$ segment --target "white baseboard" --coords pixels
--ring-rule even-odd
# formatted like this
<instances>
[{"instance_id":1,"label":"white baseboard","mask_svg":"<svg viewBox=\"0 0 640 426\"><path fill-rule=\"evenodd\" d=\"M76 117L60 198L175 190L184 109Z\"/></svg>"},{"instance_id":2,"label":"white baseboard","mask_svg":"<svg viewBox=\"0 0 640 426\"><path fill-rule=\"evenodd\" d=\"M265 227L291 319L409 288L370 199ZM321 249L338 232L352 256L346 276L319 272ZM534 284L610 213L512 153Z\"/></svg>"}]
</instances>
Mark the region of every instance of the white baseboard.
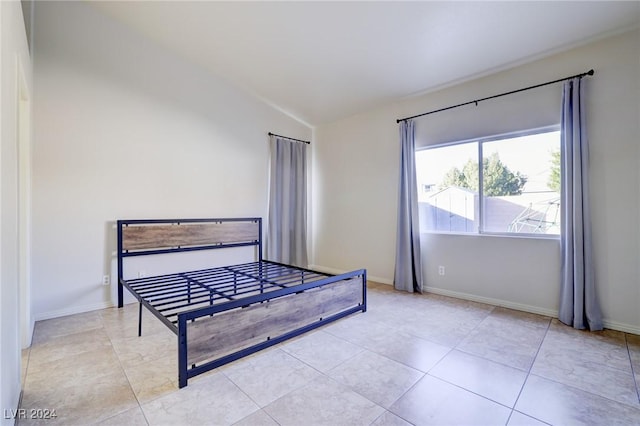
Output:
<instances>
[{"instance_id":1,"label":"white baseboard","mask_svg":"<svg viewBox=\"0 0 640 426\"><path fill-rule=\"evenodd\" d=\"M640 327L632 325L609 320L603 318L603 324L605 328L624 332L633 334L640 335Z\"/></svg>"},{"instance_id":2,"label":"white baseboard","mask_svg":"<svg viewBox=\"0 0 640 426\"><path fill-rule=\"evenodd\" d=\"M489 298L470 294L432 287L426 287L426 291L436 294L493 305L526 312L547 316L554 318L558 317L557 311L524 304L517 303L500 299ZM628 333L640 335L640 327L632 325L604 319L603 324L605 328Z\"/></svg>"},{"instance_id":3,"label":"white baseboard","mask_svg":"<svg viewBox=\"0 0 640 426\"><path fill-rule=\"evenodd\" d=\"M320 265L309 265L309 269L312 269L317 271L326 273L336 275L342 274L350 271L345 270L341 270ZM367 280L376 282L384 284L393 285L392 280L384 278L374 276L367 274Z\"/></svg>"},{"instance_id":4,"label":"white baseboard","mask_svg":"<svg viewBox=\"0 0 640 426\"><path fill-rule=\"evenodd\" d=\"M25 349L31 346L36 320L32 317L30 321L28 326L27 335L23 336L22 345L22 349Z\"/></svg>"},{"instance_id":5,"label":"white baseboard","mask_svg":"<svg viewBox=\"0 0 640 426\"><path fill-rule=\"evenodd\" d=\"M58 310L45 312L41 313L35 315L35 320L38 321L61 317L65 316L97 310L113 307L114 305L110 302L103 302L95 304L87 305L70 307L65 309Z\"/></svg>"},{"instance_id":6,"label":"white baseboard","mask_svg":"<svg viewBox=\"0 0 640 426\"><path fill-rule=\"evenodd\" d=\"M460 292L427 286L425 290L430 293L462 299L511 309L557 318L558 313L554 310L509 301L500 299L486 297Z\"/></svg>"}]
</instances>

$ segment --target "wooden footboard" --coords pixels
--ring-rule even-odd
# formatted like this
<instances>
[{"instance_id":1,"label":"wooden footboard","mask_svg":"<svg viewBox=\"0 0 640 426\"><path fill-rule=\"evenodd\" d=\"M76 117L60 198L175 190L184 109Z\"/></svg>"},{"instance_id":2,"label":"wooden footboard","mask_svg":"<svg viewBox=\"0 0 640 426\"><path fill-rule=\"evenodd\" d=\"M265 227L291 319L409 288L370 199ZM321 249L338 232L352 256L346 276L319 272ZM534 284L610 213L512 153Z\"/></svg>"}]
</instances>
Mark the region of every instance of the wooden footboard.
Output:
<instances>
[{"instance_id":1,"label":"wooden footboard","mask_svg":"<svg viewBox=\"0 0 640 426\"><path fill-rule=\"evenodd\" d=\"M232 302L199 311L179 315L179 379L180 387L186 386L187 379L298 335L355 312L366 312L366 270L359 270L347 274L331 277L325 280L281 290L281 295L274 297L275 292L268 295L260 296L251 301L245 299L237 302Z\"/></svg>"},{"instance_id":2,"label":"wooden footboard","mask_svg":"<svg viewBox=\"0 0 640 426\"><path fill-rule=\"evenodd\" d=\"M188 364L197 364L235 352L286 333L358 305L362 300L362 288L358 284L362 281L357 278L352 278L291 295L218 314L212 317L204 317L197 321L188 323L187 328Z\"/></svg>"}]
</instances>

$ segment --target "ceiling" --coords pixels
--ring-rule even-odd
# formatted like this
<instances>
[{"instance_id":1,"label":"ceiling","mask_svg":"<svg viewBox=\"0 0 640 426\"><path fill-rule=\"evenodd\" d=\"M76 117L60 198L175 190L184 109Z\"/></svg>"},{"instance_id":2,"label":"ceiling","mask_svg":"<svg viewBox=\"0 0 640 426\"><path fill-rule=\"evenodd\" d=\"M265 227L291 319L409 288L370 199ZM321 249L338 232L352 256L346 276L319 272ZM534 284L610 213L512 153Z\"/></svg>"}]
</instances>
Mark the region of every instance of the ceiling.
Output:
<instances>
[{"instance_id":1,"label":"ceiling","mask_svg":"<svg viewBox=\"0 0 640 426\"><path fill-rule=\"evenodd\" d=\"M566 49L603 36L638 26L640 19L640 2L589 1L585 2L439 2L203 2L174 1L164 2L108 2L92 1L92 5L187 59L204 67L212 73L237 85L297 119L311 126L327 123L401 98L438 89Z\"/></svg>"}]
</instances>

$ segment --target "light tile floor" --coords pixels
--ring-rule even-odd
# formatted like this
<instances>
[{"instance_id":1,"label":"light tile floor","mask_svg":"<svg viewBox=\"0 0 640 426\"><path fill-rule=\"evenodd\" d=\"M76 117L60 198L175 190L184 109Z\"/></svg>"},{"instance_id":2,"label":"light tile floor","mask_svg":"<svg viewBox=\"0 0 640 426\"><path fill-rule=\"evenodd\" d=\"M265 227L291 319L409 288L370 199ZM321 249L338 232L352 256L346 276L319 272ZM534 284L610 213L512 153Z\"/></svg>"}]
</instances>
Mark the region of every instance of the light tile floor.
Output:
<instances>
[{"instance_id":1,"label":"light tile floor","mask_svg":"<svg viewBox=\"0 0 640 426\"><path fill-rule=\"evenodd\" d=\"M436 295L416 295L393 291L391 287L372 283L368 291L369 310L352 316L190 380L187 388L177 389L176 336L149 313L144 313L142 338L137 337L137 304L37 322L32 347L23 352L23 395L21 405L28 415L32 409L55 410L56 419L20 419L17 424L196 425L537 425L640 425L640 336L609 330L593 333L574 330L550 318Z\"/></svg>"}]
</instances>

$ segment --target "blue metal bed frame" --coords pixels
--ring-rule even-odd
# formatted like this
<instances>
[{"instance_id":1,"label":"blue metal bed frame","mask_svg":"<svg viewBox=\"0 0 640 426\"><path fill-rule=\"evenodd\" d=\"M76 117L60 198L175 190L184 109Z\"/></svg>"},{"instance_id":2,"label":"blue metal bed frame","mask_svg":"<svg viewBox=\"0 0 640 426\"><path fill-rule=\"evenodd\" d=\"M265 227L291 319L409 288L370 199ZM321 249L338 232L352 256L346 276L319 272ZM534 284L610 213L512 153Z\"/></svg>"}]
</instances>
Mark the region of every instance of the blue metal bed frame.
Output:
<instances>
[{"instance_id":1,"label":"blue metal bed frame","mask_svg":"<svg viewBox=\"0 0 640 426\"><path fill-rule=\"evenodd\" d=\"M359 311L366 312L366 269L361 269L339 275L332 275L262 259L262 218L225 218L221 219L177 219L117 220L118 308L123 306L123 290L125 286L139 302L138 322L138 336L142 331L142 306L147 309L178 336L178 364L179 388L186 386L188 379L346 316ZM228 312L237 312L249 307L260 307L290 297L295 298L297 294L312 291L314 298L320 289L334 289L337 285L350 286L361 283L361 291L357 289L357 302L336 312L330 312L301 326L298 321L293 328L275 336L268 335L264 340L200 363L190 362L188 339L189 324L211 317L218 317ZM124 279L124 260L129 257L235 247L256 246L258 261L248 263L134 279ZM131 249L126 248L124 232L129 226L171 226L206 224L226 224L231 222L240 223L253 223L258 226L255 238L239 241L228 241L180 246ZM205 326L216 327L210 320Z\"/></svg>"}]
</instances>

